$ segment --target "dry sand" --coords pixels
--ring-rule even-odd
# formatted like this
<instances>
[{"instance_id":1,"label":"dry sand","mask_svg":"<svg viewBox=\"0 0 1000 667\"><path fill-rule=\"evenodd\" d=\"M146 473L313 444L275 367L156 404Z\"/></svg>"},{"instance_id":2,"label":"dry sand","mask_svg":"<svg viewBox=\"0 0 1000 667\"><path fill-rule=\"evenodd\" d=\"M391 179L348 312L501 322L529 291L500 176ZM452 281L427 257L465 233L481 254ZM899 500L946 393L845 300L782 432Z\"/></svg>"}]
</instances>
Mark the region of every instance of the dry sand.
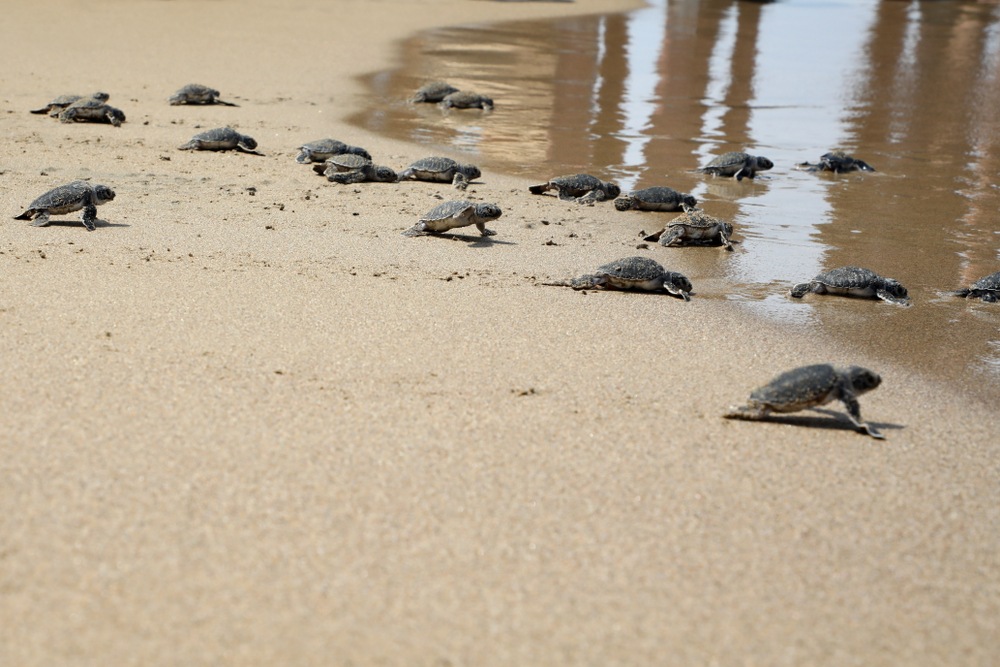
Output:
<instances>
[{"instance_id":1,"label":"dry sand","mask_svg":"<svg viewBox=\"0 0 1000 667\"><path fill-rule=\"evenodd\" d=\"M427 149L365 134L341 120L361 108L364 92L354 76L393 65L395 39L435 26L627 8L630 2L497 3L450 0L360 2L9 2L4 9L0 184L6 220L0 249L0 665L987 665L1000 655L1000 474L995 408L893 367L749 319L725 300L725 286L691 276L698 294L689 304L668 297L541 288L534 279L565 278L630 253L642 219L526 195L524 181L488 172L467 194L503 207L494 242L403 237L398 233L455 190L426 183L331 185L292 160L300 143L327 136L366 146L382 162L400 169ZM879 442L851 431L842 416L805 413L774 423L729 422L718 415L780 369L821 361L870 365L883 374L883 387L862 398L862 414L888 434ZM81 177L111 185L119 197L101 208L96 233L72 221L40 229L9 218L50 187ZM106 90L129 117L124 126L62 123L25 113L60 93ZM175 150L199 130L229 124L257 138L262 156ZM240 107L169 107L165 97L191 80L213 85Z\"/></svg>"}]
</instances>

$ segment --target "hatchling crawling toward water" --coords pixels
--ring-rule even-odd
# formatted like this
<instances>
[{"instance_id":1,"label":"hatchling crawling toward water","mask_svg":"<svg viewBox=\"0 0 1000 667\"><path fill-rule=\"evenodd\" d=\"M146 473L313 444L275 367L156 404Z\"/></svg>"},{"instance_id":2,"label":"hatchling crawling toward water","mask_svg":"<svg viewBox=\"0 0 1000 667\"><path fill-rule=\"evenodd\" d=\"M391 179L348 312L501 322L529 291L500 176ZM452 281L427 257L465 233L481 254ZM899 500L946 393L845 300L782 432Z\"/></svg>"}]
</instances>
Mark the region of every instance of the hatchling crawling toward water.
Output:
<instances>
[{"instance_id":1,"label":"hatchling crawling toward water","mask_svg":"<svg viewBox=\"0 0 1000 667\"><path fill-rule=\"evenodd\" d=\"M689 293L694 289L690 280L678 272L668 271L656 261L645 257L636 256L623 258L599 267L593 274L589 274L564 282L539 283L543 285L569 287L575 290L589 289L601 286L614 289L665 292L682 298L686 301L690 301Z\"/></svg>"},{"instance_id":2,"label":"hatchling crawling toward water","mask_svg":"<svg viewBox=\"0 0 1000 667\"><path fill-rule=\"evenodd\" d=\"M792 287L790 295L795 298L800 298L808 292L865 298L877 298L896 305L911 306L906 288L894 279L885 278L866 268L847 266L822 273L809 282L799 283Z\"/></svg>"},{"instance_id":3,"label":"hatchling crawling toward water","mask_svg":"<svg viewBox=\"0 0 1000 667\"><path fill-rule=\"evenodd\" d=\"M92 185L84 181L75 181L46 192L33 201L27 210L13 218L21 220L32 220L32 225L41 227L50 224L50 215L64 215L84 208L82 222L88 231L95 231L96 207L115 199L115 192L105 185Z\"/></svg>"},{"instance_id":4,"label":"hatchling crawling toward water","mask_svg":"<svg viewBox=\"0 0 1000 667\"><path fill-rule=\"evenodd\" d=\"M296 158L296 163L305 164L312 162L323 162L336 155L351 154L360 156L371 160L371 156L368 151L360 147L348 145L340 141L331 139L322 139L317 141L309 142L299 147L300 153Z\"/></svg>"},{"instance_id":5,"label":"hatchling crawling toward water","mask_svg":"<svg viewBox=\"0 0 1000 667\"><path fill-rule=\"evenodd\" d=\"M575 201L579 203L590 204L608 199L613 199L620 194L620 187L614 182L606 182L588 174L575 174L575 175L556 177L542 184L530 186L529 191L533 194L539 195L551 190L557 190L559 199L566 201Z\"/></svg>"},{"instance_id":6,"label":"hatchling crawling toward water","mask_svg":"<svg viewBox=\"0 0 1000 667\"><path fill-rule=\"evenodd\" d=\"M694 209L697 205L697 201L693 196L680 193L668 187L662 186L648 187L614 199L615 208L619 211L637 210L650 211L675 212L681 211L687 208Z\"/></svg>"},{"instance_id":7,"label":"hatchling crawling toward water","mask_svg":"<svg viewBox=\"0 0 1000 667\"><path fill-rule=\"evenodd\" d=\"M980 299L984 302L991 303L996 303L1000 298L1000 271L982 278L974 282L970 287L960 290L946 293L949 295L976 299Z\"/></svg>"},{"instance_id":8,"label":"hatchling crawling toward water","mask_svg":"<svg viewBox=\"0 0 1000 667\"><path fill-rule=\"evenodd\" d=\"M439 233L466 226L475 225L482 236L491 236L497 233L485 227L485 223L499 218L502 214L501 209L494 204L488 203L477 204L464 200L456 200L441 204L422 216L416 225L403 232L403 236L417 236L429 233Z\"/></svg>"},{"instance_id":9,"label":"hatchling crawling toward water","mask_svg":"<svg viewBox=\"0 0 1000 667\"><path fill-rule=\"evenodd\" d=\"M739 182L745 177L753 179L758 171L770 170L774 166L772 161L765 157L759 156L754 156L741 152L729 152L710 161L708 165L695 171L701 173L710 174L714 176L735 176Z\"/></svg>"},{"instance_id":10,"label":"hatchling crawling toward water","mask_svg":"<svg viewBox=\"0 0 1000 667\"><path fill-rule=\"evenodd\" d=\"M118 128L126 119L124 112L103 102L96 97L79 99L65 108L58 116L59 120L64 123L69 123L77 121L107 122Z\"/></svg>"},{"instance_id":11,"label":"hatchling crawling toward water","mask_svg":"<svg viewBox=\"0 0 1000 667\"><path fill-rule=\"evenodd\" d=\"M446 95L441 101L441 106L445 108L480 108L487 111L494 109L494 103L491 98L469 91L459 91Z\"/></svg>"},{"instance_id":12,"label":"hatchling crawling toward water","mask_svg":"<svg viewBox=\"0 0 1000 667\"><path fill-rule=\"evenodd\" d=\"M481 176L481 173L477 166L458 163L450 158L440 157L428 157L415 162L399 174L399 181L410 179L434 182L450 182L458 189L465 190L470 181Z\"/></svg>"},{"instance_id":13,"label":"hatchling crawling toward water","mask_svg":"<svg viewBox=\"0 0 1000 667\"><path fill-rule=\"evenodd\" d=\"M445 82L434 82L425 85L418 89L411 99L412 102L417 103L425 102L428 103L435 103L440 102L448 95L459 92L458 89Z\"/></svg>"},{"instance_id":14,"label":"hatchling crawling toward water","mask_svg":"<svg viewBox=\"0 0 1000 667\"><path fill-rule=\"evenodd\" d=\"M217 90L211 88L200 84L188 84L180 89L168 99L169 105L196 104L209 105L216 104L228 106L239 106L235 104L223 101L218 98L220 94Z\"/></svg>"},{"instance_id":15,"label":"hatchling crawling toward water","mask_svg":"<svg viewBox=\"0 0 1000 667\"><path fill-rule=\"evenodd\" d=\"M699 210L686 209L684 213L668 223L664 230L648 236L644 237L645 241L658 241L663 247L694 245L721 245L731 252L733 248L730 238L734 232L732 224L708 215Z\"/></svg>"},{"instance_id":16,"label":"hatchling crawling toward water","mask_svg":"<svg viewBox=\"0 0 1000 667\"><path fill-rule=\"evenodd\" d=\"M42 108L29 111L33 114L43 114L48 113L53 117L58 116L65 108L82 99L93 99L101 103L107 102L110 96L106 93L98 92L89 96L73 95L63 95L58 97Z\"/></svg>"},{"instance_id":17,"label":"hatchling crawling toward water","mask_svg":"<svg viewBox=\"0 0 1000 667\"><path fill-rule=\"evenodd\" d=\"M398 178L395 172L389 167L375 165L368 159L358 155L350 154L343 154L330 157L323 163L314 165L313 170L326 176L329 181L344 184L368 181L381 182L396 182Z\"/></svg>"},{"instance_id":18,"label":"hatchling crawling toward water","mask_svg":"<svg viewBox=\"0 0 1000 667\"><path fill-rule=\"evenodd\" d=\"M876 170L862 160L857 159L840 150L827 153L821 156L819 163L814 165L807 162L798 164L797 166L806 168L807 171L829 171L835 173L846 173L854 171L868 171L873 172Z\"/></svg>"},{"instance_id":19,"label":"hatchling crawling toward water","mask_svg":"<svg viewBox=\"0 0 1000 667\"><path fill-rule=\"evenodd\" d=\"M877 373L858 366L840 367L827 364L817 364L797 368L781 374L768 383L752 392L747 405L733 408L722 416L729 419L763 420L771 413L790 413L822 405L834 400L841 400L847 409L849 419L858 428L874 438L881 439L885 436L862 420L857 396L878 387L882 380Z\"/></svg>"},{"instance_id":20,"label":"hatchling crawling toward water","mask_svg":"<svg viewBox=\"0 0 1000 667\"><path fill-rule=\"evenodd\" d=\"M241 134L229 127L213 129L197 134L187 143L179 147L179 150L211 150L215 151L237 149L252 151L257 147L257 142L251 137Z\"/></svg>"}]
</instances>

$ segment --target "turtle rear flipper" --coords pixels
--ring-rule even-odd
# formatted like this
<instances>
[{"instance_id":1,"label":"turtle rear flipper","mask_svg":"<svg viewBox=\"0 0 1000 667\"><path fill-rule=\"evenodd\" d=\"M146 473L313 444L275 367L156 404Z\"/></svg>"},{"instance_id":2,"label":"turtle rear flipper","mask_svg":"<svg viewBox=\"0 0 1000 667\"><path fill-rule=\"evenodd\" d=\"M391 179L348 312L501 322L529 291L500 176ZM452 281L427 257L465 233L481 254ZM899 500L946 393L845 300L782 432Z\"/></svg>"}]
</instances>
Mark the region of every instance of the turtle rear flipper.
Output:
<instances>
[{"instance_id":1,"label":"turtle rear flipper","mask_svg":"<svg viewBox=\"0 0 1000 667\"><path fill-rule=\"evenodd\" d=\"M47 211L39 211L37 217L36 216L32 222L32 226L41 227L47 226L51 223L50 217L50 213ZM32 219L29 217L27 218L21 218L24 219Z\"/></svg>"},{"instance_id":2,"label":"turtle rear flipper","mask_svg":"<svg viewBox=\"0 0 1000 667\"><path fill-rule=\"evenodd\" d=\"M28 210L16 216L13 216L13 219L20 220L31 220L35 212L35 209L28 209Z\"/></svg>"},{"instance_id":3,"label":"turtle rear flipper","mask_svg":"<svg viewBox=\"0 0 1000 667\"><path fill-rule=\"evenodd\" d=\"M44 114L49 113L52 108L49 104L43 108L34 110L30 110L29 113L34 114Z\"/></svg>"},{"instance_id":4,"label":"turtle rear flipper","mask_svg":"<svg viewBox=\"0 0 1000 667\"><path fill-rule=\"evenodd\" d=\"M643 237L643 241L652 242L658 242L662 237L662 236L666 231L666 229L660 231L650 235Z\"/></svg>"},{"instance_id":5,"label":"turtle rear flipper","mask_svg":"<svg viewBox=\"0 0 1000 667\"><path fill-rule=\"evenodd\" d=\"M550 189L549 183L539 184L540 185L529 186L529 191L531 194L540 195L544 193Z\"/></svg>"},{"instance_id":6,"label":"turtle rear flipper","mask_svg":"<svg viewBox=\"0 0 1000 667\"><path fill-rule=\"evenodd\" d=\"M769 413L768 407L758 404L756 405L734 406L727 412L722 415L725 419L736 419L756 421L764 419Z\"/></svg>"},{"instance_id":7,"label":"turtle rear flipper","mask_svg":"<svg viewBox=\"0 0 1000 667\"><path fill-rule=\"evenodd\" d=\"M876 295L882 300L892 304L907 307L908 307L912 304L907 299L901 299L892 295L887 290L880 288L876 290Z\"/></svg>"}]
</instances>

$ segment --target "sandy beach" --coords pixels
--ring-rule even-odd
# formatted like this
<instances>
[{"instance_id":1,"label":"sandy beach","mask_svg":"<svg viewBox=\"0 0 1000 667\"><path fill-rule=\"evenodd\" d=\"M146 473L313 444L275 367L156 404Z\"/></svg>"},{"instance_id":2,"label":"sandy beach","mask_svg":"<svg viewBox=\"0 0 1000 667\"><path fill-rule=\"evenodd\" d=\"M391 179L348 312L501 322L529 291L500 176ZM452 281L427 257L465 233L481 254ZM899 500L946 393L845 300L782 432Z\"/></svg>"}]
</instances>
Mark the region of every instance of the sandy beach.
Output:
<instances>
[{"instance_id":1,"label":"sandy beach","mask_svg":"<svg viewBox=\"0 0 1000 667\"><path fill-rule=\"evenodd\" d=\"M361 76L396 65L398 40L435 27L632 9L636 2L508 3L465 0L296 2L9 2L3 43L0 198L5 216L0 258L0 665L990 665L1000 653L1000 459L996 405L909 370L857 354L824 337L802 338L741 312L725 298L725 284L695 275L691 303L665 296L541 287L635 253L641 217L624 222L611 205L588 207L527 195L525 179L487 170L462 196L502 207L490 241L467 229L451 238L400 236L424 212L460 193L443 183L332 185L293 160L300 144L327 136L362 146L397 171L426 154L426 148L361 131L344 120L365 104ZM862 415L887 435L878 441L853 431L839 403L762 423L726 421L720 415L781 370L819 362L873 367L883 386L861 398ZM97 231L87 233L74 213L43 229L11 218L47 189L78 179L110 185L118 197L98 210ZM58 95L99 90L128 115L124 125L68 124L28 112ZM193 134L226 124L256 138L259 153L177 151ZM165 98L191 81L213 86L237 106L169 106Z\"/></svg>"}]
</instances>

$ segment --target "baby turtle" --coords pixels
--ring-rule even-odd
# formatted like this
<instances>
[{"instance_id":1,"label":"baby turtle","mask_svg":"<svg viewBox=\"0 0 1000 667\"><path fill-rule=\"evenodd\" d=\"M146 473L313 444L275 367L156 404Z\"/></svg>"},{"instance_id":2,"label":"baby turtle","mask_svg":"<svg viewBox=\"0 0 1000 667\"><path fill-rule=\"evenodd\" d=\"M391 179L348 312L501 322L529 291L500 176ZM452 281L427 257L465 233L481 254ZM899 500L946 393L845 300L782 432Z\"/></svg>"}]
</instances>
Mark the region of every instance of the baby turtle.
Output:
<instances>
[{"instance_id":1,"label":"baby turtle","mask_svg":"<svg viewBox=\"0 0 1000 667\"><path fill-rule=\"evenodd\" d=\"M567 282L540 283L544 285L561 286L568 286L576 290L590 289L600 286L614 289L659 292L663 291L690 301L689 293L694 289L690 280L679 273L667 270L656 261L645 257L636 256L623 258L599 267L595 273L584 275Z\"/></svg>"},{"instance_id":2,"label":"baby turtle","mask_svg":"<svg viewBox=\"0 0 1000 667\"><path fill-rule=\"evenodd\" d=\"M63 95L50 102L42 108L29 111L33 114L43 114L48 113L54 117L58 115L68 106L82 99L87 99L87 96L75 95ZM110 96L106 93L98 92L89 96L89 98L97 100L101 103L107 102Z\"/></svg>"},{"instance_id":3,"label":"baby turtle","mask_svg":"<svg viewBox=\"0 0 1000 667\"><path fill-rule=\"evenodd\" d=\"M906 288L894 279L885 278L866 268L847 266L831 270L817 276L811 281L797 284L791 288L790 295L795 298L800 298L808 292L866 298L878 298L895 305L910 306Z\"/></svg>"},{"instance_id":4,"label":"baby turtle","mask_svg":"<svg viewBox=\"0 0 1000 667\"><path fill-rule=\"evenodd\" d=\"M491 236L497 233L486 228L485 224L500 217L502 213L501 209L494 204L488 203L477 204L464 200L457 200L444 203L436 207L420 218L417 224L403 232L403 236L417 236L427 233L437 233L475 224L481 235L486 236Z\"/></svg>"},{"instance_id":5,"label":"baby turtle","mask_svg":"<svg viewBox=\"0 0 1000 667\"><path fill-rule=\"evenodd\" d=\"M325 175L329 181L344 184L368 181L381 182L396 182L398 179L396 174L391 168L375 165L368 159L358 155L350 154L334 155L323 163L312 166L315 172Z\"/></svg>"},{"instance_id":6,"label":"baby turtle","mask_svg":"<svg viewBox=\"0 0 1000 667\"><path fill-rule=\"evenodd\" d=\"M126 116L121 110L111 106L94 97L80 99L66 107L58 116L59 120L64 123L79 121L108 122L116 127L120 127L122 122L126 121Z\"/></svg>"},{"instance_id":7,"label":"baby turtle","mask_svg":"<svg viewBox=\"0 0 1000 667\"><path fill-rule=\"evenodd\" d=\"M410 179L435 182L450 182L458 189L465 190L470 181L481 176L480 170L474 165L461 164L451 159L444 157L428 157L415 162L399 174L399 181Z\"/></svg>"},{"instance_id":8,"label":"baby turtle","mask_svg":"<svg viewBox=\"0 0 1000 667\"><path fill-rule=\"evenodd\" d=\"M692 209L696 207L697 201L693 196L680 193L668 187L662 186L656 186L635 191L628 195L624 195L614 200L615 208L620 211L626 211L634 209L647 211L680 212L686 207Z\"/></svg>"},{"instance_id":9,"label":"baby turtle","mask_svg":"<svg viewBox=\"0 0 1000 667\"><path fill-rule=\"evenodd\" d=\"M728 152L714 159L706 166L695 171L701 173L710 174L714 176L735 176L739 182L745 177L753 179L758 171L770 170L774 166L772 161L764 157L751 155L741 152Z\"/></svg>"},{"instance_id":10,"label":"baby turtle","mask_svg":"<svg viewBox=\"0 0 1000 667\"><path fill-rule=\"evenodd\" d=\"M179 147L179 150L211 150L215 151L222 150L238 149L248 151L252 151L257 147L257 143L252 137L241 134L230 128L226 127L210 130L197 134L187 143Z\"/></svg>"},{"instance_id":11,"label":"baby turtle","mask_svg":"<svg viewBox=\"0 0 1000 667\"><path fill-rule=\"evenodd\" d=\"M480 108L487 111L494 109L494 103L491 98L469 91L461 91L447 94L441 101L441 105L445 108Z\"/></svg>"},{"instance_id":12,"label":"baby turtle","mask_svg":"<svg viewBox=\"0 0 1000 667\"><path fill-rule=\"evenodd\" d=\"M862 160L857 159L843 151L838 150L827 153L821 156L819 163L814 165L807 162L798 164L797 166L807 168L807 171L828 171L836 173L846 173L854 171L869 171L874 172L876 170Z\"/></svg>"},{"instance_id":13,"label":"baby turtle","mask_svg":"<svg viewBox=\"0 0 1000 667\"><path fill-rule=\"evenodd\" d=\"M196 104L200 104L204 105L215 104L230 106L239 106L219 99L220 92L216 90L200 84L188 84L180 89L168 99L169 105Z\"/></svg>"},{"instance_id":14,"label":"baby turtle","mask_svg":"<svg viewBox=\"0 0 1000 667\"><path fill-rule=\"evenodd\" d=\"M949 295L958 296L968 298L978 298L987 303L996 303L1000 298L1000 271L975 281L970 287L953 292L948 292Z\"/></svg>"},{"instance_id":15,"label":"baby turtle","mask_svg":"<svg viewBox=\"0 0 1000 667\"><path fill-rule=\"evenodd\" d=\"M849 418L856 427L874 438L881 439L885 436L862 420L857 396L878 387L881 382L880 375L870 370L856 366L844 368L827 364L816 364L793 369L779 375L770 382L752 392L747 405L733 408L722 416L729 419L763 420L771 413L788 413L822 405L837 399L841 400L847 409Z\"/></svg>"},{"instance_id":16,"label":"baby turtle","mask_svg":"<svg viewBox=\"0 0 1000 667\"><path fill-rule=\"evenodd\" d=\"M33 201L27 210L13 219L32 220L32 225L41 227L50 224L50 215L64 215L84 208L82 223L88 231L95 231L96 207L115 199L115 192L105 185L92 185L84 181L75 181L46 192Z\"/></svg>"},{"instance_id":17,"label":"baby turtle","mask_svg":"<svg viewBox=\"0 0 1000 667\"><path fill-rule=\"evenodd\" d=\"M323 139L316 141L310 142L298 147L301 152L296 158L296 162L302 164L313 162L323 162L336 155L351 154L360 156L371 160L371 155L364 148L348 145L340 141L329 139Z\"/></svg>"},{"instance_id":18,"label":"baby turtle","mask_svg":"<svg viewBox=\"0 0 1000 667\"><path fill-rule=\"evenodd\" d=\"M721 245L731 252L733 248L730 239L733 232L732 224L708 215L699 210L686 209L684 213L668 223L664 230L652 235L644 237L645 241L658 241L663 247L693 245Z\"/></svg>"},{"instance_id":19,"label":"baby turtle","mask_svg":"<svg viewBox=\"0 0 1000 667\"><path fill-rule=\"evenodd\" d=\"M458 89L445 82L434 82L425 85L418 89L411 99L412 102L417 103L423 102L432 103L440 102L447 96L453 93L459 92Z\"/></svg>"},{"instance_id":20,"label":"baby turtle","mask_svg":"<svg viewBox=\"0 0 1000 667\"><path fill-rule=\"evenodd\" d=\"M538 195L550 190L557 190L560 199L566 201L575 201L579 203L591 203L617 197L620 193L620 187L613 182L606 182L588 174L575 174L575 175L556 177L545 183L528 187L531 193Z\"/></svg>"}]
</instances>

